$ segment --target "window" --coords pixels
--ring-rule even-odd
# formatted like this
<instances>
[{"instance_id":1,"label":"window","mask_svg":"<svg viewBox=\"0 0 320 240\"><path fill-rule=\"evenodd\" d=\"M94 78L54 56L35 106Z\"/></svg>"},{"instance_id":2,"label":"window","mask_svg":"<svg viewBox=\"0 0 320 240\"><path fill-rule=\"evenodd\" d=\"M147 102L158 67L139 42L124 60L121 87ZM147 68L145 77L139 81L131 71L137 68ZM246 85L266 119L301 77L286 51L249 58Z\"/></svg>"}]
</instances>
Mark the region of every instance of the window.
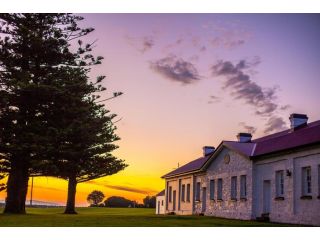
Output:
<instances>
[{"instance_id":1,"label":"window","mask_svg":"<svg viewBox=\"0 0 320 240\"><path fill-rule=\"evenodd\" d=\"M172 188L170 185L169 190L169 202L172 202Z\"/></svg>"},{"instance_id":2,"label":"window","mask_svg":"<svg viewBox=\"0 0 320 240\"><path fill-rule=\"evenodd\" d=\"M236 200L237 198L237 178L238 177L235 176L231 177L231 198L232 200Z\"/></svg>"},{"instance_id":3,"label":"window","mask_svg":"<svg viewBox=\"0 0 320 240\"><path fill-rule=\"evenodd\" d=\"M200 201L200 182L197 182L196 187L196 199L194 200L199 201Z\"/></svg>"},{"instance_id":4,"label":"window","mask_svg":"<svg viewBox=\"0 0 320 240\"><path fill-rule=\"evenodd\" d=\"M164 205L164 201L162 200L161 202L161 206L163 206Z\"/></svg>"},{"instance_id":5,"label":"window","mask_svg":"<svg viewBox=\"0 0 320 240\"><path fill-rule=\"evenodd\" d=\"M304 196L311 195L312 190L311 187L311 168L310 166L308 167L303 167L302 170L302 195Z\"/></svg>"},{"instance_id":6,"label":"window","mask_svg":"<svg viewBox=\"0 0 320 240\"><path fill-rule=\"evenodd\" d=\"M240 178L240 198L245 199L247 196L246 181L246 175L241 175Z\"/></svg>"},{"instance_id":7,"label":"window","mask_svg":"<svg viewBox=\"0 0 320 240\"><path fill-rule=\"evenodd\" d=\"M276 171L276 197L282 197L284 194L284 171L282 170L278 171Z\"/></svg>"},{"instance_id":8,"label":"window","mask_svg":"<svg viewBox=\"0 0 320 240\"><path fill-rule=\"evenodd\" d=\"M218 179L217 194L217 198L218 200L222 200L222 191L223 183L221 178L219 179Z\"/></svg>"},{"instance_id":9,"label":"window","mask_svg":"<svg viewBox=\"0 0 320 240\"><path fill-rule=\"evenodd\" d=\"M180 191L182 191L181 195L181 199L184 203L185 201L185 184L182 185L182 190Z\"/></svg>"},{"instance_id":10,"label":"window","mask_svg":"<svg viewBox=\"0 0 320 240\"><path fill-rule=\"evenodd\" d=\"M210 180L210 199L213 200L214 200L215 186L215 180Z\"/></svg>"},{"instance_id":11,"label":"window","mask_svg":"<svg viewBox=\"0 0 320 240\"><path fill-rule=\"evenodd\" d=\"M187 184L187 197L186 198L187 202L190 202L190 184Z\"/></svg>"}]
</instances>

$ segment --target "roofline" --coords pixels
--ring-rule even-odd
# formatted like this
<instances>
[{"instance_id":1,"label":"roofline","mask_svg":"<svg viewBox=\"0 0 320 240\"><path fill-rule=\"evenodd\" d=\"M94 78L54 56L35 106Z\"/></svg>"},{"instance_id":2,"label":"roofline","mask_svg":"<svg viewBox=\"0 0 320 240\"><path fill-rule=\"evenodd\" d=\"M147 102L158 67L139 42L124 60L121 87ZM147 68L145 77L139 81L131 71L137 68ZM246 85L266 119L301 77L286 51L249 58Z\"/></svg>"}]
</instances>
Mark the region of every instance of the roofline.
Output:
<instances>
[{"instance_id":1,"label":"roofline","mask_svg":"<svg viewBox=\"0 0 320 240\"><path fill-rule=\"evenodd\" d=\"M301 145L294 147L284 149L271 152L266 153L264 154L252 156L249 158L252 160L259 160L261 158L267 157L271 155L277 155L290 152L295 152L301 150L301 148L307 148L319 145L320 147L320 141L319 141L311 143L302 145Z\"/></svg>"},{"instance_id":2,"label":"roofline","mask_svg":"<svg viewBox=\"0 0 320 240\"><path fill-rule=\"evenodd\" d=\"M167 179L175 177L187 175L199 172L203 171L202 170L201 168L199 169L186 172L185 172L180 173L171 175L166 176L168 175L164 175L160 178Z\"/></svg>"},{"instance_id":3,"label":"roofline","mask_svg":"<svg viewBox=\"0 0 320 240\"><path fill-rule=\"evenodd\" d=\"M250 159L250 156L247 155L242 153L242 152L237 150L237 149L231 147L224 144L225 142L229 142L227 141L222 141L218 146L216 149L216 151L211 155L203 166L201 170L206 170L206 169L211 163L213 158L214 158L217 152L217 155L222 150L222 146L223 147L229 148L228 149L236 152L242 156L243 156L248 159ZM235 142L233 141L228 141L231 142Z\"/></svg>"}]
</instances>

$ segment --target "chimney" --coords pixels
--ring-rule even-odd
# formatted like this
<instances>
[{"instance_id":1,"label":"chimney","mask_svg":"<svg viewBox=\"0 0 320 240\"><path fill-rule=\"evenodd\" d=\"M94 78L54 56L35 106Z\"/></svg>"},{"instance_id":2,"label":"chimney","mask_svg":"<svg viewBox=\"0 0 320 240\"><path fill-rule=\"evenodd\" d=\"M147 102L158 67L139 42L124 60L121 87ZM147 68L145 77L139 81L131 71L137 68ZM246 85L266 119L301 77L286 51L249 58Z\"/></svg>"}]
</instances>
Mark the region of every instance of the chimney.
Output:
<instances>
[{"instance_id":1,"label":"chimney","mask_svg":"<svg viewBox=\"0 0 320 240\"><path fill-rule=\"evenodd\" d=\"M210 154L214 152L215 148L216 147L210 146L204 146L203 149L203 155L204 157L209 155Z\"/></svg>"},{"instance_id":2,"label":"chimney","mask_svg":"<svg viewBox=\"0 0 320 240\"><path fill-rule=\"evenodd\" d=\"M238 133L237 137L238 141L239 142L244 143L251 142L252 135L249 133Z\"/></svg>"},{"instance_id":3,"label":"chimney","mask_svg":"<svg viewBox=\"0 0 320 240\"><path fill-rule=\"evenodd\" d=\"M294 130L298 127L303 126L307 124L308 119L307 115L303 114L300 114L295 113L291 114L289 118L290 122L290 126L292 130Z\"/></svg>"}]
</instances>

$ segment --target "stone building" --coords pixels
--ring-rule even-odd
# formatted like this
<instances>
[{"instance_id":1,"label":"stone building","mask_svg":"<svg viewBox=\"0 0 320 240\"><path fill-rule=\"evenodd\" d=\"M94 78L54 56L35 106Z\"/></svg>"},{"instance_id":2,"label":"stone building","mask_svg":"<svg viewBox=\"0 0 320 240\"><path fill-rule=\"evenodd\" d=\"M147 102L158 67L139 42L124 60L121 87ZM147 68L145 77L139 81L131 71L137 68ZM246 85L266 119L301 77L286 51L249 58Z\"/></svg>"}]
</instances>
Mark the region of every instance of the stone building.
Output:
<instances>
[{"instance_id":1,"label":"stone building","mask_svg":"<svg viewBox=\"0 0 320 240\"><path fill-rule=\"evenodd\" d=\"M216 149L212 147L203 147L203 156L163 176L165 180L165 213L186 214L199 214L229 218L251 220L251 219L268 220L275 222L307 224L320 226L320 120L307 124L308 116L301 114L290 114L290 129L253 140L251 134L245 133L238 133L238 141L222 141Z\"/></svg>"}]
</instances>

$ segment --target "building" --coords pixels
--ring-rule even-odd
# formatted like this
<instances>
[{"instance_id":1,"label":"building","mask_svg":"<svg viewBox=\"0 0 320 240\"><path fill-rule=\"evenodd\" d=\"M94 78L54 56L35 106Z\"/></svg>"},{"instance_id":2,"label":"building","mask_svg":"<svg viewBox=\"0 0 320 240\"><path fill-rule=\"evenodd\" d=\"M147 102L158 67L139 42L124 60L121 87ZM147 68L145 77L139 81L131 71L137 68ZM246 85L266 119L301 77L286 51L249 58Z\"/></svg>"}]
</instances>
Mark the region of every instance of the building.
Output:
<instances>
[{"instance_id":1,"label":"building","mask_svg":"<svg viewBox=\"0 0 320 240\"><path fill-rule=\"evenodd\" d=\"M320 225L320 120L307 124L308 116L301 114L290 114L290 129L267 136L253 140L251 134L241 133L237 134L238 141L222 141L216 149L212 147L204 147L203 156L163 176L165 180L165 213L186 214L199 214L229 218L249 220L253 219L268 220L275 222Z\"/></svg>"},{"instance_id":2,"label":"building","mask_svg":"<svg viewBox=\"0 0 320 240\"><path fill-rule=\"evenodd\" d=\"M156 214L165 214L165 190L164 190L160 192L156 195Z\"/></svg>"}]
</instances>

